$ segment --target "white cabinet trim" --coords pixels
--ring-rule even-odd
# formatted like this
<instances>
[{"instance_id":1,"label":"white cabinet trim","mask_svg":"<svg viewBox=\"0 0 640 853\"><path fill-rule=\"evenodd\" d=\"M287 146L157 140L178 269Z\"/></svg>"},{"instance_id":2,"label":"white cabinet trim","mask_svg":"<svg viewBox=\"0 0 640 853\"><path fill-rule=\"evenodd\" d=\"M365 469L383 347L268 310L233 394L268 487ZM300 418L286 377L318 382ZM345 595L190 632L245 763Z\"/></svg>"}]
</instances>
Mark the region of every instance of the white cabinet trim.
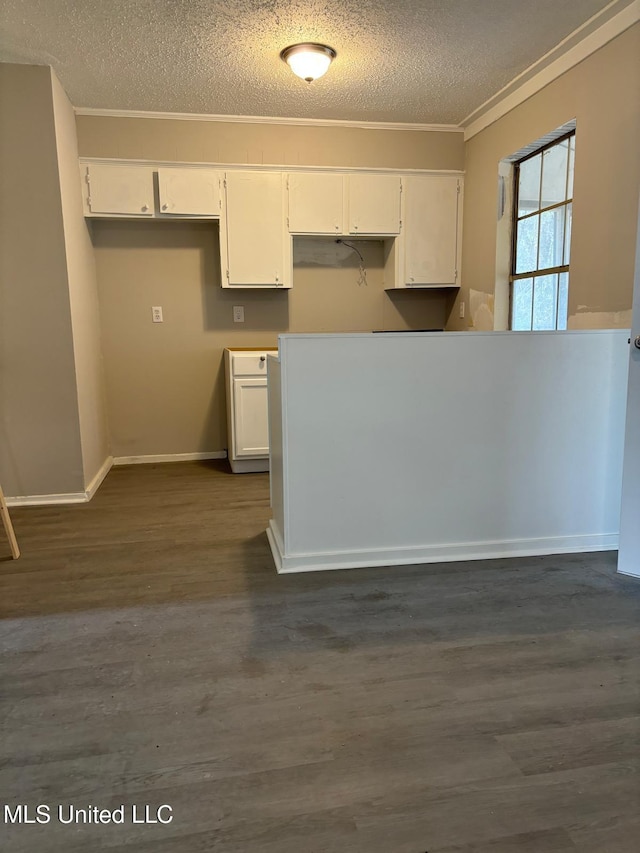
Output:
<instances>
[{"instance_id":1,"label":"white cabinet trim","mask_svg":"<svg viewBox=\"0 0 640 853\"><path fill-rule=\"evenodd\" d=\"M102 164L109 165L148 166L154 169L172 167L199 169L204 168L214 168L221 172L236 170L247 171L275 171L287 173L300 172L320 172L339 173L347 175L353 173L393 174L400 175L449 175L464 176L464 170L399 168L393 167L364 167L297 165L236 163L232 164L200 161L196 162L182 161L163 161L153 160L85 157L79 157L80 165Z\"/></svg>"}]
</instances>

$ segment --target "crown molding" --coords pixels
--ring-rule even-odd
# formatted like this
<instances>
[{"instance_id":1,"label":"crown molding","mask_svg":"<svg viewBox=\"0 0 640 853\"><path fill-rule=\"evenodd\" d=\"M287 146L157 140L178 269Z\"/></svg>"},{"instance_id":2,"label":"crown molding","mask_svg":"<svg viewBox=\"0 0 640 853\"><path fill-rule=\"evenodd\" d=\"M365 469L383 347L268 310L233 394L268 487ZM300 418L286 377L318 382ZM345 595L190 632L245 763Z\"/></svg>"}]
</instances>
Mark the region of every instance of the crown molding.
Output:
<instances>
[{"instance_id":1,"label":"crown molding","mask_svg":"<svg viewBox=\"0 0 640 853\"><path fill-rule=\"evenodd\" d=\"M461 133L465 130L460 125L389 122L372 122L345 120L233 115L223 115L122 110L74 107L76 116L89 116L127 118L208 122L255 124L341 128L376 130Z\"/></svg>"},{"instance_id":2,"label":"crown molding","mask_svg":"<svg viewBox=\"0 0 640 853\"><path fill-rule=\"evenodd\" d=\"M598 28L597 21L619 4L619 0L615 0L561 42L464 119L461 124L464 129L466 141L499 119L632 26L640 21L640 0L634 0L619 12L610 17Z\"/></svg>"}]
</instances>

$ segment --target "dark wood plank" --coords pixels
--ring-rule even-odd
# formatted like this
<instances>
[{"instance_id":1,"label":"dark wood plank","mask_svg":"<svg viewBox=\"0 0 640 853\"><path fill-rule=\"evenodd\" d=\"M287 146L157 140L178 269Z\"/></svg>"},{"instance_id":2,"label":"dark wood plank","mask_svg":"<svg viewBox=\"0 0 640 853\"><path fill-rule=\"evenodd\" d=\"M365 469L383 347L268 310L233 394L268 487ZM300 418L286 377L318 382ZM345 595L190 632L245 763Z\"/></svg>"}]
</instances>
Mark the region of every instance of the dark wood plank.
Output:
<instances>
[{"instance_id":1,"label":"dark wood plank","mask_svg":"<svg viewBox=\"0 0 640 853\"><path fill-rule=\"evenodd\" d=\"M552 829L535 832L513 835L475 844L434 849L430 849L427 853L577 853L578 850L567 833L563 830Z\"/></svg>"},{"instance_id":2,"label":"dark wood plank","mask_svg":"<svg viewBox=\"0 0 640 853\"><path fill-rule=\"evenodd\" d=\"M486 781L446 789L424 790L419 795L403 792L378 799L359 808L356 814L356 821L363 848L378 853L391 849L396 853L411 853L420 843L425 850L495 842L509 835L525 836L548 831L587 826L593 822L609 820L614 813L618 815L628 814L637 804L638 761L622 765L617 764L525 777Z\"/></svg>"},{"instance_id":3,"label":"dark wood plank","mask_svg":"<svg viewBox=\"0 0 640 853\"><path fill-rule=\"evenodd\" d=\"M640 716L578 724L566 724L561 726L515 734L500 736L497 739L521 770L527 775L544 773L567 768L607 764L614 760L623 761L631 754L640 755ZM606 689L602 683L601 689Z\"/></svg>"},{"instance_id":4,"label":"dark wood plank","mask_svg":"<svg viewBox=\"0 0 640 853\"><path fill-rule=\"evenodd\" d=\"M636 801L633 811L599 820L596 819L568 831L580 853L628 853L639 848L640 830L640 804Z\"/></svg>"},{"instance_id":5,"label":"dark wood plank","mask_svg":"<svg viewBox=\"0 0 640 853\"><path fill-rule=\"evenodd\" d=\"M640 698L640 585L615 575L615 553L276 576L264 532L269 516L268 475L230 475L224 463L180 463L113 469L92 502L81 506L14 509L11 513L23 553L19 561L0 561L1 716L0 786L7 802L114 806L171 803L175 818L169 826L0 825L3 853L71 853L105 848L115 852L328 853L571 853L631 853L639 805L637 721Z\"/></svg>"}]
</instances>

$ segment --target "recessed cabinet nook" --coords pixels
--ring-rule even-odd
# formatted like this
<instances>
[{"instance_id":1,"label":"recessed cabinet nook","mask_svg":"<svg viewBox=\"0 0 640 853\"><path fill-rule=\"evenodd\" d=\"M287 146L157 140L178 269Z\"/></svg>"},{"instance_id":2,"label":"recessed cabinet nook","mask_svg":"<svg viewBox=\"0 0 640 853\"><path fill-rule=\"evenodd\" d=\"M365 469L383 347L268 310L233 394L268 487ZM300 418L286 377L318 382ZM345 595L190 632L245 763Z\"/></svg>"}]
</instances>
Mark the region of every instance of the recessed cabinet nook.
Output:
<instances>
[{"instance_id":1,"label":"recessed cabinet nook","mask_svg":"<svg viewBox=\"0 0 640 853\"><path fill-rule=\"evenodd\" d=\"M459 287L463 178L460 172L427 172L393 173L372 170L241 168L82 160L80 164L85 217L93 218L210 219L220 222L221 283L226 288L290 288L292 284L292 239L296 236L312 236L381 239L385 244L385 279L387 289L426 289Z\"/></svg>"}]
</instances>

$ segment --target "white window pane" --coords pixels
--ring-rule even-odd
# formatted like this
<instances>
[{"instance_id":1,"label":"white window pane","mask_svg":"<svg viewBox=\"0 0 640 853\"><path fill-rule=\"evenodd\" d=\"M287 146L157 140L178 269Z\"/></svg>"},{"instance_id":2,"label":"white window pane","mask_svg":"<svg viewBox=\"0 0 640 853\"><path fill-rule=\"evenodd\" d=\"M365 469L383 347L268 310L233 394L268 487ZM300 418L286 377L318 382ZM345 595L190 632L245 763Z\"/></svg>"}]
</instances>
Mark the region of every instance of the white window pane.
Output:
<instances>
[{"instance_id":1,"label":"white window pane","mask_svg":"<svg viewBox=\"0 0 640 853\"><path fill-rule=\"evenodd\" d=\"M526 214L539 209L540 193L540 179L542 156L539 154L520 164L519 173L518 198L518 217Z\"/></svg>"},{"instance_id":2,"label":"white window pane","mask_svg":"<svg viewBox=\"0 0 640 853\"><path fill-rule=\"evenodd\" d=\"M570 202L566 207L564 242L564 253L563 264L567 266L570 262L570 249L572 225L572 205Z\"/></svg>"},{"instance_id":3,"label":"white window pane","mask_svg":"<svg viewBox=\"0 0 640 853\"><path fill-rule=\"evenodd\" d=\"M560 330L566 330L567 326L568 308L568 287L569 273L561 273L559 276L558 301L557 322L557 328Z\"/></svg>"},{"instance_id":4,"label":"white window pane","mask_svg":"<svg viewBox=\"0 0 640 853\"><path fill-rule=\"evenodd\" d=\"M539 253L538 270L563 265L565 211L563 207L553 209L542 213L540 219Z\"/></svg>"},{"instance_id":5,"label":"white window pane","mask_svg":"<svg viewBox=\"0 0 640 853\"><path fill-rule=\"evenodd\" d=\"M538 232L539 220L539 215L535 215L519 221L517 225L516 274L535 270L537 266Z\"/></svg>"},{"instance_id":6,"label":"white window pane","mask_svg":"<svg viewBox=\"0 0 640 853\"><path fill-rule=\"evenodd\" d=\"M533 330L555 330L556 326L557 294L557 274L542 276L536 278L534 283L533 306L533 315L532 326Z\"/></svg>"},{"instance_id":7,"label":"white window pane","mask_svg":"<svg viewBox=\"0 0 640 853\"><path fill-rule=\"evenodd\" d=\"M567 171L569 140L565 140L542 152L542 181L541 208L566 200Z\"/></svg>"},{"instance_id":8,"label":"white window pane","mask_svg":"<svg viewBox=\"0 0 640 853\"><path fill-rule=\"evenodd\" d=\"M574 171L575 155L575 135L569 138L569 151L568 170L567 193L567 198L573 198L573 192Z\"/></svg>"},{"instance_id":9,"label":"white window pane","mask_svg":"<svg viewBox=\"0 0 640 853\"><path fill-rule=\"evenodd\" d=\"M526 279L520 279L513 282L512 301L512 317L511 328L514 330L531 330L532 310L533 286L531 277Z\"/></svg>"}]
</instances>

